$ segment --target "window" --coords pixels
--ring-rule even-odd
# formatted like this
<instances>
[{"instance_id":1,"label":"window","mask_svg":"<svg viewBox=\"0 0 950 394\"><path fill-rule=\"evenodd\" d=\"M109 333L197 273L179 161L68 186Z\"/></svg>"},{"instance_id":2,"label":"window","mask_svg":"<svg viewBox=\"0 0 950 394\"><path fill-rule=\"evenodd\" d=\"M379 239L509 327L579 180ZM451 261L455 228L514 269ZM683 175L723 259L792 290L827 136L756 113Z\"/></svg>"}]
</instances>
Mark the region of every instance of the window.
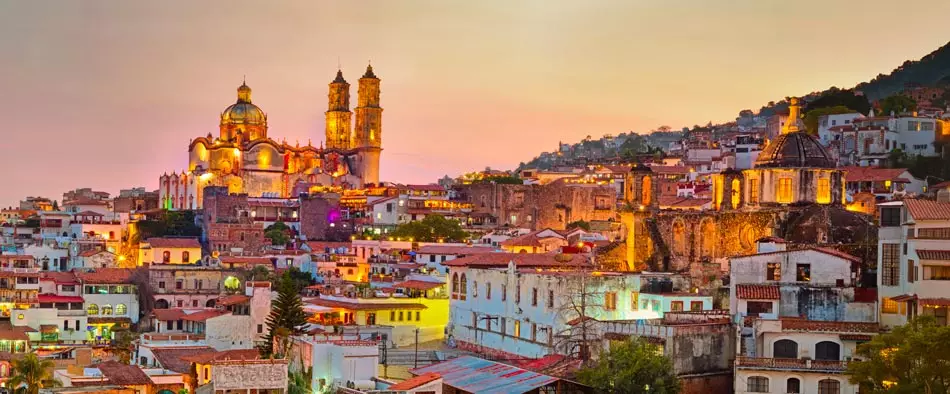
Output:
<instances>
[{"instance_id":1,"label":"window","mask_svg":"<svg viewBox=\"0 0 950 394\"><path fill-rule=\"evenodd\" d=\"M757 179L753 178L749 180L750 200L750 204L759 204L759 184Z\"/></svg>"},{"instance_id":2,"label":"window","mask_svg":"<svg viewBox=\"0 0 950 394\"><path fill-rule=\"evenodd\" d=\"M395 313L396 313L395 311L391 311L390 314L390 322L395 321Z\"/></svg>"},{"instance_id":3,"label":"window","mask_svg":"<svg viewBox=\"0 0 950 394\"><path fill-rule=\"evenodd\" d=\"M796 394L801 393L801 383L799 379L795 378L788 378L786 387L786 393L791 394Z\"/></svg>"},{"instance_id":4,"label":"window","mask_svg":"<svg viewBox=\"0 0 950 394\"><path fill-rule=\"evenodd\" d=\"M507 299L507 286L506 284L502 284L501 291L501 299L502 301L506 301Z\"/></svg>"},{"instance_id":5,"label":"window","mask_svg":"<svg viewBox=\"0 0 950 394\"><path fill-rule=\"evenodd\" d=\"M170 251L164 251L162 256L162 262L165 263L169 263L170 261Z\"/></svg>"},{"instance_id":6,"label":"window","mask_svg":"<svg viewBox=\"0 0 950 394\"><path fill-rule=\"evenodd\" d=\"M184 306L184 301L182 300L177 300L176 303L177 307L180 308Z\"/></svg>"},{"instance_id":7,"label":"window","mask_svg":"<svg viewBox=\"0 0 950 394\"><path fill-rule=\"evenodd\" d=\"M800 282L806 282L810 281L811 274L810 273L810 264L797 264L796 275L796 280Z\"/></svg>"},{"instance_id":8,"label":"window","mask_svg":"<svg viewBox=\"0 0 950 394\"><path fill-rule=\"evenodd\" d=\"M922 228L918 229L918 233L917 238L932 239L950 239L950 228ZM908 238L914 237L909 233Z\"/></svg>"},{"instance_id":9,"label":"window","mask_svg":"<svg viewBox=\"0 0 950 394\"><path fill-rule=\"evenodd\" d=\"M819 178L817 185L817 191L816 202L820 204L827 204L831 202L831 187L829 178Z\"/></svg>"},{"instance_id":10,"label":"window","mask_svg":"<svg viewBox=\"0 0 950 394\"><path fill-rule=\"evenodd\" d=\"M165 287L165 282L163 281L159 281L159 286L157 286L161 289L165 289L166 285Z\"/></svg>"},{"instance_id":11,"label":"window","mask_svg":"<svg viewBox=\"0 0 950 394\"><path fill-rule=\"evenodd\" d=\"M693 311L702 311L703 309L703 302L701 301L691 301L690 304L690 310Z\"/></svg>"},{"instance_id":12,"label":"window","mask_svg":"<svg viewBox=\"0 0 950 394\"><path fill-rule=\"evenodd\" d=\"M769 380L767 377L757 376L753 376L748 378L747 383L747 392L760 392L765 393L769 392Z\"/></svg>"},{"instance_id":13,"label":"window","mask_svg":"<svg viewBox=\"0 0 950 394\"><path fill-rule=\"evenodd\" d=\"M899 283L899 244L882 244L882 270L881 274L882 280L882 285L887 286L897 286Z\"/></svg>"},{"instance_id":14,"label":"window","mask_svg":"<svg viewBox=\"0 0 950 394\"><path fill-rule=\"evenodd\" d=\"M792 189L792 178L781 178L778 180L777 197L777 202L782 203L791 203L793 198Z\"/></svg>"},{"instance_id":15,"label":"window","mask_svg":"<svg viewBox=\"0 0 950 394\"><path fill-rule=\"evenodd\" d=\"M514 323L514 327L513 336L516 337L520 338L520 332L521 324L520 320L515 320Z\"/></svg>"},{"instance_id":16,"label":"window","mask_svg":"<svg viewBox=\"0 0 950 394\"><path fill-rule=\"evenodd\" d=\"M793 359L798 358L798 345L795 341L785 339L774 342L773 347L773 358L786 358Z\"/></svg>"},{"instance_id":17,"label":"window","mask_svg":"<svg viewBox=\"0 0 950 394\"><path fill-rule=\"evenodd\" d=\"M915 264L915 260L907 260L907 272L908 282L912 283L916 281L917 276ZM950 267L946 267L946 268L950 268Z\"/></svg>"},{"instance_id":18,"label":"window","mask_svg":"<svg viewBox=\"0 0 950 394\"><path fill-rule=\"evenodd\" d=\"M518 304L520 303L521 294L520 289L520 284L519 282L516 286L515 303Z\"/></svg>"},{"instance_id":19,"label":"window","mask_svg":"<svg viewBox=\"0 0 950 394\"><path fill-rule=\"evenodd\" d=\"M478 296L478 285L477 281L473 281L473 298L477 298Z\"/></svg>"},{"instance_id":20,"label":"window","mask_svg":"<svg viewBox=\"0 0 950 394\"><path fill-rule=\"evenodd\" d=\"M124 304L122 304L121 303L116 305L115 310L115 314L118 315L126 315L127 313L127 306Z\"/></svg>"},{"instance_id":21,"label":"window","mask_svg":"<svg viewBox=\"0 0 950 394\"><path fill-rule=\"evenodd\" d=\"M887 314L896 314L898 310L898 306L897 302L891 299L892 298L882 297L881 302L881 312Z\"/></svg>"},{"instance_id":22,"label":"window","mask_svg":"<svg viewBox=\"0 0 950 394\"><path fill-rule=\"evenodd\" d=\"M198 300L193 300L192 303L192 307L198 307Z\"/></svg>"},{"instance_id":23,"label":"window","mask_svg":"<svg viewBox=\"0 0 950 394\"><path fill-rule=\"evenodd\" d=\"M106 304L101 307L101 314L104 315L112 315L113 313L113 309L111 305Z\"/></svg>"},{"instance_id":24,"label":"window","mask_svg":"<svg viewBox=\"0 0 950 394\"><path fill-rule=\"evenodd\" d=\"M901 207L882 207L881 210L881 217L880 222L882 227L893 227L900 226L901 222L900 218L901 214Z\"/></svg>"},{"instance_id":25,"label":"window","mask_svg":"<svg viewBox=\"0 0 950 394\"><path fill-rule=\"evenodd\" d=\"M537 306L538 302L538 293L537 288L532 288L531 299L531 305L533 306Z\"/></svg>"},{"instance_id":26,"label":"window","mask_svg":"<svg viewBox=\"0 0 950 394\"><path fill-rule=\"evenodd\" d=\"M432 263L436 262L436 256L434 255L430 255L429 258L429 262L433 262Z\"/></svg>"},{"instance_id":27,"label":"window","mask_svg":"<svg viewBox=\"0 0 950 394\"><path fill-rule=\"evenodd\" d=\"M765 279L772 281L781 281L781 263L768 263L766 272L767 278Z\"/></svg>"},{"instance_id":28,"label":"window","mask_svg":"<svg viewBox=\"0 0 950 394\"><path fill-rule=\"evenodd\" d=\"M99 308L97 304L89 304L87 308L87 314L90 315L98 315L99 313Z\"/></svg>"},{"instance_id":29,"label":"window","mask_svg":"<svg viewBox=\"0 0 950 394\"><path fill-rule=\"evenodd\" d=\"M400 321L400 322L404 320L404 313L403 311L399 311L398 314L398 321Z\"/></svg>"},{"instance_id":30,"label":"window","mask_svg":"<svg viewBox=\"0 0 950 394\"><path fill-rule=\"evenodd\" d=\"M682 301L672 301L671 304L671 311L677 312L678 311L683 311L684 306L684 302Z\"/></svg>"},{"instance_id":31,"label":"window","mask_svg":"<svg viewBox=\"0 0 950 394\"><path fill-rule=\"evenodd\" d=\"M549 308L553 308L554 306L554 291L549 289L548 294L547 307Z\"/></svg>"},{"instance_id":32,"label":"window","mask_svg":"<svg viewBox=\"0 0 950 394\"><path fill-rule=\"evenodd\" d=\"M459 284L459 280L458 275L457 273L453 273L452 278L452 299L458 299L458 294L460 289Z\"/></svg>"},{"instance_id":33,"label":"window","mask_svg":"<svg viewBox=\"0 0 950 394\"><path fill-rule=\"evenodd\" d=\"M639 293L637 292L632 292L630 301L631 307L631 311L635 311L639 310Z\"/></svg>"},{"instance_id":34,"label":"window","mask_svg":"<svg viewBox=\"0 0 950 394\"><path fill-rule=\"evenodd\" d=\"M747 301L747 315L752 316L758 316L761 314L771 314L773 311L773 303L766 301Z\"/></svg>"},{"instance_id":35,"label":"window","mask_svg":"<svg viewBox=\"0 0 950 394\"><path fill-rule=\"evenodd\" d=\"M815 359L818 360L828 360L835 361L840 360L840 346L838 343L827 341L823 341L816 344Z\"/></svg>"},{"instance_id":36,"label":"window","mask_svg":"<svg viewBox=\"0 0 950 394\"><path fill-rule=\"evenodd\" d=\"M183 280L176 280L176 289L179 290L183 289Z\"/></svg>"},{"instance_id":37,"label":"window","mask_svg":"<svg viewBox=\"0 0 950 394\"><path fill-rule=\"evenodd\" d=\"M183 251L182 254L182 263L185 264L189 263L190 259L190 255L189 251Z\"/></svg>"},{"instance_id":38,"label":"window","mask_svg":"<svg viewBox=\"0 0 950 394\"><path fill-rule=\"evenodd\" d=\"M466 300L467 294L467 280L466 275L464 272L460 277L460 284L461 288L459 294L460 301L461 300Z\"/></svg>"},{"instance_id":39,"label":"window","mask_svg":"<svg viewBox=\"0 0 950 394\"><path fill-rule=\"evenodd\" d=\"M491 298L491 291L492 291L490 282L486 282L486 288L485 295L487 300L490 300Z\"/></svg>"},{"instance_id":40,"label":"window","mask_svg":"<svg viewBox=\"0 0 950 394\"><path fill-rule=\"evenodd\" d=\"M950 280L950 266L945 266L923 265L923 280Z\"/></svg>"},{"instance_id":41,"label":"window","mask_svg":"<svg viewBox=\"0 0 950 394\"><path fill-rule=\"evenodd\" d=\"M531 341L536 341L537 335L537 326L535 323L531 323L531 330L530 337Z\"/></svg>"},{"instance_id":42,"label":"window","mask_svg":"<svg viewBox=\"0 0 950 394\"><path fill-rule=\"evenodd\" d=\"M840 394L840 382L836 380L830 379L823 379L818 382L818 394Z\"/></svg>"},{"instance_id":43,"label":"window","mask_svg":"<svg viewBox=\"0 0 950 394\"><path fill-rule=\"evenodd\" d=\"M617 304L617 292L606 292L604 295L604 309L610 311L616 310Z\"/></svg>"},{"instance_id":44,"label":"window","mask_svg":"<svg viewBox=\"0 0 950 394\"><path fill-rule=\"evenodd\" d=\"M421 312L417 311L415 313L415 319L416 321L420 321L420 313Z\"/></svg>"}]
</instances>

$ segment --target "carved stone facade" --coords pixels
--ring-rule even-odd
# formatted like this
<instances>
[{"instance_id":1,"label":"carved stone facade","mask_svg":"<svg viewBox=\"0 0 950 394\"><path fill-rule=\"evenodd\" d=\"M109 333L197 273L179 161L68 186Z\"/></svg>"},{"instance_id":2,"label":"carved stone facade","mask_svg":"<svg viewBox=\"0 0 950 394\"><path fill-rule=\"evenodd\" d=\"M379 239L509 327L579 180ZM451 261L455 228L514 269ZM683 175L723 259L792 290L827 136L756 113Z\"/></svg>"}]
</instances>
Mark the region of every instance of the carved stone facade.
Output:
<instances>
[{"instance_id":1,"label":"carved stone facade","mask_svg":"<svg viewBox=\"0 0 950 394\"><path fill-rule=\"evenodd\" d=\"M270 242L264 238L264 226L262 222L255 222L251 216L251 208L246 194L229 194L227 188L221 187L209 187L205 190L204 199L204 208L201 223L208 246L211 250L221 252L239 248L245 251L257 251Z\"/></svg>"},{"instance_id":2,"label":"carved stone facade","mask_svg":"<svg viewBox=\"0 0 950 394\"><path fill-rule=\"evenodd\" d=\"M612 186L606 185L569 183L564 180L560 180L544 185L528 185L483 183L458 186L461 198L474 205L472 216L487 216L494 220L493 224L529 228L533 230L548 228L559 230L565 229L569 223L580 220L589 221L597 220L601 221L616 220L616 191Z\"/></svg>"},{"instance_id":3,"label":"carved stone facade","mask_svg":"<svg viewBox=\"0 0 950 394\"><path fill-rule=\"evenodd\" d=\"M216 362L213 366L211 383L214 390L246 390L250 392L268 390L267 392L281 393L285 392L288 386L288 360L256 360L254 361Z\"/></svg>"}]
</instances>

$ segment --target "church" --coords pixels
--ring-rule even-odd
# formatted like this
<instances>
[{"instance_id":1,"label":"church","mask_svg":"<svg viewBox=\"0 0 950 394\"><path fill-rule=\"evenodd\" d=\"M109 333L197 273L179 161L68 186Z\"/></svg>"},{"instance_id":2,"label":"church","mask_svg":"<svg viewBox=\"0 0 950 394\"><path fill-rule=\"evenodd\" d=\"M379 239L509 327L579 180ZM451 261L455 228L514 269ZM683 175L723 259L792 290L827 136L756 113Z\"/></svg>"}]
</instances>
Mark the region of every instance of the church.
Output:
<instances>
[{"instance_id":1,"label":"church","mask_svg":"<svg viewBox=\"0 0 950 394\"><path fill-rule=\"evenodd\" d=\"M254 197L268 197L291 198L296 191L318 188L335 190L361 188L379 183L379 166L382 147L381 123L383 110L380 106L380 80L369 65L358 83L355 125L350 107L350 84L344 79L342 71L338 71L335 78L329 85L328 108L325 114L325 144L315 147L308 141L306 146L277 141L268 135L267 114L252 102L251 89L244 82L237 90L237 101L221 112L218 136L210 134L193 139L188 146L188 169L179 173L163 174L159 180L159 196L162 209L201 209L203 188L210 186L227 187L229 193L244 194Z\"/></svg>"}]
</instances>

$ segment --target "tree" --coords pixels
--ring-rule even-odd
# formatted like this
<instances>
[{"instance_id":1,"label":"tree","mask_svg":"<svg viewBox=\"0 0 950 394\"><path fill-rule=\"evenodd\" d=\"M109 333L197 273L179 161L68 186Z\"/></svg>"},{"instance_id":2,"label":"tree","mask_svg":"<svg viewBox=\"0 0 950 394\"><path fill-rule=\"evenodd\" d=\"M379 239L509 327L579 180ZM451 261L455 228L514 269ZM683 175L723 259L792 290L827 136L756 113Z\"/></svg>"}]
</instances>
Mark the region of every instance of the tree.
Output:
<instances>
[{"instance_id":1,"label":"tree","mask_svg":"<svg viewBox=\"0 0 950 394\"><path fill-rule=\"evenodd\" d=\"M278 246L285 246L290 240L290 236L291 228L281 221L278 221L273 224L265 228L264 237L270 239L273 245Z\"/></svg>"},{"instance_id":2,"label":"tree","mask_svg":"<svg viewBox=\"0 0 950 394\"><path fill-rule=\"evenodd\" d=\"M395 237L410 239L414 241L423 242L435 242L441 240L447 242L461 242L469 239L469 234L462 229L459 221L447 219L440 215L427 215L423 220L410 222L399 226L390 234Z\"/></svg>"},{"instance_id":3,"label":"tree","mask_svg":"<svg viewBox=\"0 0 950 394\"><path fill-rule=\"evenodd\" d=\"M129 364L131 359L132 352L134 349L133 343L137 336L127 329L117 329L113 331L115 334L115 340L111 347L112 352L118 356L120 362L124 364Z\"/></svg>"},{"instance_id":4,"label":"tree","mask_svg":"<svg viewBox=\"0 0 950 394\"><path fill-rule=\"evenodd\" d=\"M659 353L657 347L637 337L621 342L611 342L609 350L601 354L596 364L582 369L577 373L577 377L580 382L592 387L598 392L605 393L643 393L674 394L680 392L681 384L673 370L673 364L669 358Z\"/></svg>"},{"instance_id":5,"label":"tree","mask_svg":"<svg viewBox=\"0 0 950 394\"><path fill-rule=\"evenodd\" d=\"M58 202L57 200L53 200L52 203L52 208L51 206L52 211L59 211L59 207Z\"/></svg>"},{"instance_id":6,"label":"tree","mask_svg":"<svg viewBox=\"0 0 950 394\"><path fill-rule=\"evenodd\" d=\"M843 105L837 105L839 106L817 108L810 110L805 114L804 121L808 134L817 135L819 123L819 119L821 116L828 115L852 113L857 112Z\"/></svg>"},{"instance_id":7,"label":"tree","mask_svg":"<svg viewBox=\"0 0 950 394\"><path fill-rule=\"evenodd\" d=\"M268 332L258 349L263 357L269 357L273 355L280 357L285 356L289 345L288 336L302 334L300 327L307 323L307 317L303 309L302 301L290 275L285 273L282 277L278 287L278 296L272 306L272 310L266 321ZM275 348L275 339L277 339L277 347Z\"/></svg>"},{"instance_id":8,"label":"tree","mask_svg":"<svg viewBox=\"0 0 950 394\"><path fill-rule=\"evenodd\" d=\"M950 327L937 324L934 318L929 316L921 316L902 326L896 327L890 332L875 336L871 341L858 346L857 354L862 361L853 361L848 364L847 374L851 383L860 385L862 393L917 393L930 394L950 392L950 376L946 372L946 368L950 363Z\"/></svg>"},{"instance_id":9,"label":"tree","mask_svg":"<svg viewBox=\"0 0 950 394\"><path fill-rule=\"evenodd\" d=\"M599 348L600 339L595 331L595 318L605 311L604 301L605 294L602 290L603 281L602 277L594 276L590 270L576 270L569 275L568 287L564 294L559 295L561 301L557 307L558 316L569 324L567 328L557 333L556 337L560 339L556 346L560 353L575 357L586 363L595 355L591 353Z\"/></svg>"},{"instance_id":10,"label":"tree","mask_svg":"<svg viewBox=\"0 0 950 394\"><path fill-rule=\"evenodd\" d=\"M590 228L590 223L587 222L582 220L578 220L570 223L567 225L567 229L581 228L582 229L586 231L590 231L591 227Z\"/></svg>"},{"instance_id":11,"label":"tree","mask_svg":"<svg viewBox=\"0 0 950 394\"><path fill-rule=\"evenodd\" d=\"M300 293L307 287L316 283L312 275L308 272L304 272L296 267L290 267L286 272L285 270L285 275L289 277L291 281L294 286L295 292Z\"/></svg>"},{"instance_id":12,"label":"tree","mask_svg":"<svg viewBox=\"0 0 950 394\"><path fill-rule=\"evenodd\" d=\"M856 95L852 89L840 89L836 87L832 87L822 93L819 97L809 102L806 107L804 113L820 108L827 108L841 106L848 108L853 112L857 112L863 114L869 113L871 107L866 97L862 95Z\"/></svg>"},{"instance_id":13,"label":"tree","mask_svg":"<svg viewBox=\"0 0 950 394\"><path fill-rule=\"evenodd\" d=\"M6 387L10 387L17 388L15 392L29 394L38 394L41 388L57 387L63 385L58 380L54 379L53 372L55 365L53 361L48 359L39 359L35 353L28 353L21 357L12 361L11 375L6 382Z\"/></svg>"},{"instance_id":14,"label":"tree","mask_svg":"<svg viewBox=\"0 0 950 394\"><path fill-rule=\"evenodd\" d=\"M887 116L892 113L897 114L914 111L917 109L917 105L916 101L909 97L902 95L892 95L879 101L880 111L881 116Z\"/></svg>"}]
</instances>

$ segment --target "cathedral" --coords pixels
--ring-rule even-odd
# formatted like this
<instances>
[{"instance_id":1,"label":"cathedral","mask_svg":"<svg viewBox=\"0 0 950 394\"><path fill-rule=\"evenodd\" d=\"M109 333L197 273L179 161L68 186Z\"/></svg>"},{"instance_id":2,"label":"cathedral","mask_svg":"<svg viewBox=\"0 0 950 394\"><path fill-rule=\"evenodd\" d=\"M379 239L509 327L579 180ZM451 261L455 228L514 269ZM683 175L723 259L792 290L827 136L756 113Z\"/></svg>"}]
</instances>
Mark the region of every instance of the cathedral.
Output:
<instances>
[{"instance_id":1,"label":"cathedral","mask_svg":"<svg viewBox=\"0 0 950 394\"><path fill-rule=\"evenodd\" d=\"M244 83L237 90L237 101L221 112L218 136L208 135L191 140L188 147L188 168L184 172L161 175L159 189L161 206L166 209L201 209L203 189L208 186L224 186L231 193L240 193L255 197L294 197L294 190L308 190L312 187L326 187L336 189L360 188L379 182L379 165L382 148L381 133L380 80L369 65L358 83L355 125L350 107L350 85L339 70L329 86L328 108L325 114L325 146L315 147L308 141L306 147L269 138L266 112L252 102L251 89Z\"/></svg>"}]
</instances>

